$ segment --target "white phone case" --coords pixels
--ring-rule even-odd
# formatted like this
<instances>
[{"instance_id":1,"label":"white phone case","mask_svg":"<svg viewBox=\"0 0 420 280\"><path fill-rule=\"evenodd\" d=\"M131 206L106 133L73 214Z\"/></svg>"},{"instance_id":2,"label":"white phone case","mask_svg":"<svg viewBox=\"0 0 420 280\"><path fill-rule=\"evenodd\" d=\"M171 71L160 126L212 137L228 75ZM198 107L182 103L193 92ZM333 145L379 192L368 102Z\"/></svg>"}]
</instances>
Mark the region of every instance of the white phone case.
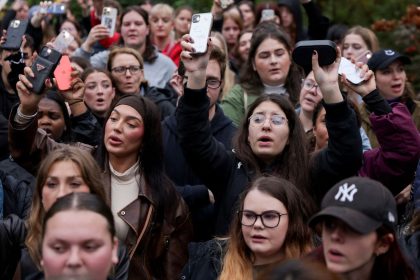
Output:
<instances>
[{"instance_id":1,"label":"white phone case","mask_svg":"<svg viewBox=\"0 0 420 280\"><path fill-rule=\"evenodd\" d=\"M113 37L115 32L116 21L117 15L117 9L116 9L112 7L105 7L104 6L101 20L101 24L105 26L109 29L109 33L110 33L109 37Z\"/></svg>"},{"instance_id":2,"label":"white phone case","mask_svg":"<svg viewBox=\"0 0 420 280\"><path fill-rule=\"evenodd\" d=\"M345 74L347 80L353 84L357 85L363 82L364 80L360 76L360 69L355 66L357 65L354 64L349 60L344 57L341 57L340 66L339 64L338 74L340 75Z\"/></svg>"},{"instance_id":3,"label":"white phone case","mask_svg":"<svg viewBox=\"0 0 420 280\"><path fill-rule=\"evenodd\" d=\"M208 39L210 32L212 26L213 18L211 13L201 13L199 14L193 14L192 18L190 30L190 35L193 40L193 46L195 50L195 53L200 54L207 52L207 47Z\"/></svg>"}]
</instances>

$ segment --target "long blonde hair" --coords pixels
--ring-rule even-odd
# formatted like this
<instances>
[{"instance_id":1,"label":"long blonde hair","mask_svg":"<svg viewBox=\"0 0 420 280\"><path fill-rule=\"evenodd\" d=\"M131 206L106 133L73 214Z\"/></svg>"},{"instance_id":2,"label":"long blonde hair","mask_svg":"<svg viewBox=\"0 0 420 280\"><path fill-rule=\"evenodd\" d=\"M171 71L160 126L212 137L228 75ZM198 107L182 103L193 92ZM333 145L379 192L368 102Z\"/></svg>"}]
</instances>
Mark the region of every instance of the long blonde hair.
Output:
<instances>
[{"instance_id":1,"label":"long blonde hair","mask_svg":"<svg viewBox=\"0 0 420 280\"><path fill-rule=\"evenodd\" d=\"M271 196L282 202L287 209L289 222L286 236L281 251L285 259L298 258L309 251L313 248L311 240L311 231L305 222L309 216L309 206L305 203L303 195L293 184L286 180L272 175L265 175L258 178L252 182L250 187L242 193L240 201L239 210L243 209L245 197L252 190L258 190ZM242 232L242 227L239 216L235 214L231 227L227 250L223 260L220 280L230 280L234 279L249 280L253 280L253 271L254 255L245 242Z\"/></svg>"},{"instance_id":2,"label":"long blonde hair","mask_svg":"<svg viewBox=\"0 0 420 280\"><path fill-rule=\"evenodd\" d=\"M49 154L41 163L36 180L36 184L33 196L30 215L27 222L28 228L28 233L25 242L25 244L32 259L37 266L39 266L41 258L41 242L42 224L46 211L42 204L42 190L48 177L51 168L55 163L65 161L71 161L79 167L82 178L89 188L90 192L97 195L102 199L105 200L105 193L102 182L100 169L93 157L88 152L76 147L66 146L49 153Z\"/></svg>"}]
</instances>

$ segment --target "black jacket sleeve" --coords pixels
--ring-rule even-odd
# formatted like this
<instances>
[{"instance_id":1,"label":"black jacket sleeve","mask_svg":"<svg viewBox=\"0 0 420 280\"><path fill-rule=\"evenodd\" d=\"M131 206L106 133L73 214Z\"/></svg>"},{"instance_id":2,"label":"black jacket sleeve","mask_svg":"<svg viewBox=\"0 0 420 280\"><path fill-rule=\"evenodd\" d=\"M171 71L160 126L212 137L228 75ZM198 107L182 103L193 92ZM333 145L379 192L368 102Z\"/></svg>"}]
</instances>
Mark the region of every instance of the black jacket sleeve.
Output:
<instances>
[{"instance_id":1,"label":"black jacket sleeve","mask_svg":"<svg viewBox=\"0 0 420 280\"><path fill-rule=\"evenodd\" d=\"M355 176L360 168L362 163L362 143L355 113L349 106L346 101L335 104L323 104L326 111L326 124L329 137L327 147L314 154L311 159L311 167L310 171L312 187L318 201L320 201L327 191L336 183L341 180L351 176Z\"/></svg>"},{"instance_id":2,"label":"black jacket sleeve","mask_svg":"<svg viewBox=\"0 0 420 280\"><path fill-rule=\"evenodd\" d=\"M9 215L8 217L0 221L0 279L12 279L16 269L17 263L19 262L21 249L24 245L24 242L26 234L26 229L24 223L24 221L15 215Z\"/></svg>"},{"instance_id":3,"label":"black jacket sleeve","mask_svg":"<svg viewBox=\"0 0 420 280\"><path fill-rule=\"evenodd\" d=\"M312 1L309 2L304 4L303 5L303 6L306 12L308 19L308 29L307 33L310 40L320 40L325 39L327 34L330 23L330 22L328 18L322 15L320 8L316 6L316 4Z\"/></svg>"},{"instance_id":4,"label":"black jacket sleeve","mask_svg":"<svg viewBox=\"0 0 420 280\"><path fill-rule=\"evenodd\" d=\"M99 145L102 135L102 130L101 126L91 111L87 110L87 111L79 116L71 117L72 142L79 142L93 146Z\"/></svg>"}]
</instances>

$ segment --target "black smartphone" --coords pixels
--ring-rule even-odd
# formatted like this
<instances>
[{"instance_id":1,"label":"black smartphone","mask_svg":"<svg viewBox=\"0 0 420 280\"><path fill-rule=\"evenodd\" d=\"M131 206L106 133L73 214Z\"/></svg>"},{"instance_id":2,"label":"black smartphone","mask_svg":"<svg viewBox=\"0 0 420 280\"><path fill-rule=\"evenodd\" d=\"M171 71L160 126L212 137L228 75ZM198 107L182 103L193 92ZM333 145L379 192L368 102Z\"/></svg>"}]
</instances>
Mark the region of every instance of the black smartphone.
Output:
<instances>
[{"instance_id":1,"label":"black smartphone","mask_svg":"<svg viewBox=\"0 0 420 280\"><path fill-rule=\"evenodd\" d=\"M329 40L310 40L306 41L301 41L296 44L295 48L292 53L292 57L294 62L299 65L305 69L312 68L312 55L314 50L316 50L318 54L318 61L320 66L331 65L336 59L337 55L336 48L336 44Z\"/></svg>"},{"instance_id":2,"label":"black smartphone","mask_svg":"<svg viewBox=\"0 0 420 280\"><path fill-rule=\"evenodd\" d=\"M7 36L6 41L2 46L3 49L10 50L16 50L20 49L22 42L22 37L25 33L28 25L28 19L21 20L15 19L11 21L7 30Z\"/></svg>"},{"instance_id":3,"label":"black smartphone","mask_svg":"<svg viewBox=\"0 0 420 280\"><path fill-rule=\"evenodd\" d=\"M44 46L34 62L31 67L32 70L35 76L34 78L28 77L29 81L31 82L33 87L32 91L37 94L41 94L44 88L45 80L52 77L53 73L59 62L61 58L62 54L54 49Z\"/></svg>"}]
</instances>

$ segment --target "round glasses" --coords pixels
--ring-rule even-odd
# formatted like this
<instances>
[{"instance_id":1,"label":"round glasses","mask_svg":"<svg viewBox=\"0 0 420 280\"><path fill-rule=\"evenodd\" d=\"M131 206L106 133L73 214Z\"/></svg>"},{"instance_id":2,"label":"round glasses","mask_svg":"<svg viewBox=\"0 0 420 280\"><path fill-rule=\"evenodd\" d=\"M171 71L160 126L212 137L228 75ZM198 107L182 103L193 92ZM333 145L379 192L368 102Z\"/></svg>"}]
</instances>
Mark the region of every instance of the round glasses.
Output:
<instances>
[{"instance_id":1,"label":"round glasses","mask_svg":"<svg viewBox=\"0 0 420 280\"><path fill-rule=\"evenodd\" d=\"M274 228L278 226L280 221L281 216L286 215L288 214L286 213L281 213L272 210L263 212L262 214L256 214L255 212L247 210L242 210L244 211L239 211L237 212L241 223L243 226L247 226L249 227L254 226L254 225L258 218L260 218L263 225L268 228Z\"/></svg>"},{"instance_id":2,"label":"round glasses","mask_svg":"<svg viewBox=\"0 0 420 280\"><path fill-rule=\"evenodd\" d=\"M315 87L316 91L316 93L320 93L320 89L318 84L316 84L316 82L311 79L306 79L302 80L302 85L304 89L308 91L313 90L311 89Z\"/></svg>"},{"instance_id":3,"label":"round glasses","mask_svg":"<svg viewBox=\"0 0 420 280\"><path fill-rule=\"evenodd\" d=\"M127 70L129 70L131 74L135 74L141 71L142 69L142 67L138 65L131 65L129 66L120 66L112 68L111 71L112 71L118 74L125 74Z\"/></svg>"},{"instance_id":4,"label":"round glasses","mask_svg":"<svg viewBox=\"0 0 420 280\"><path fill-rule=\"evenodd\" d=\"M262 125L266 121L267 117L265 114L259 113L255 113L257 114L254 114L249 117L249 121L251 125L258 126ZM288 122L288 120L283 116L276 114L269 116L270 123L276 126L280 126Z\"/></svg>"}]
</instances>

